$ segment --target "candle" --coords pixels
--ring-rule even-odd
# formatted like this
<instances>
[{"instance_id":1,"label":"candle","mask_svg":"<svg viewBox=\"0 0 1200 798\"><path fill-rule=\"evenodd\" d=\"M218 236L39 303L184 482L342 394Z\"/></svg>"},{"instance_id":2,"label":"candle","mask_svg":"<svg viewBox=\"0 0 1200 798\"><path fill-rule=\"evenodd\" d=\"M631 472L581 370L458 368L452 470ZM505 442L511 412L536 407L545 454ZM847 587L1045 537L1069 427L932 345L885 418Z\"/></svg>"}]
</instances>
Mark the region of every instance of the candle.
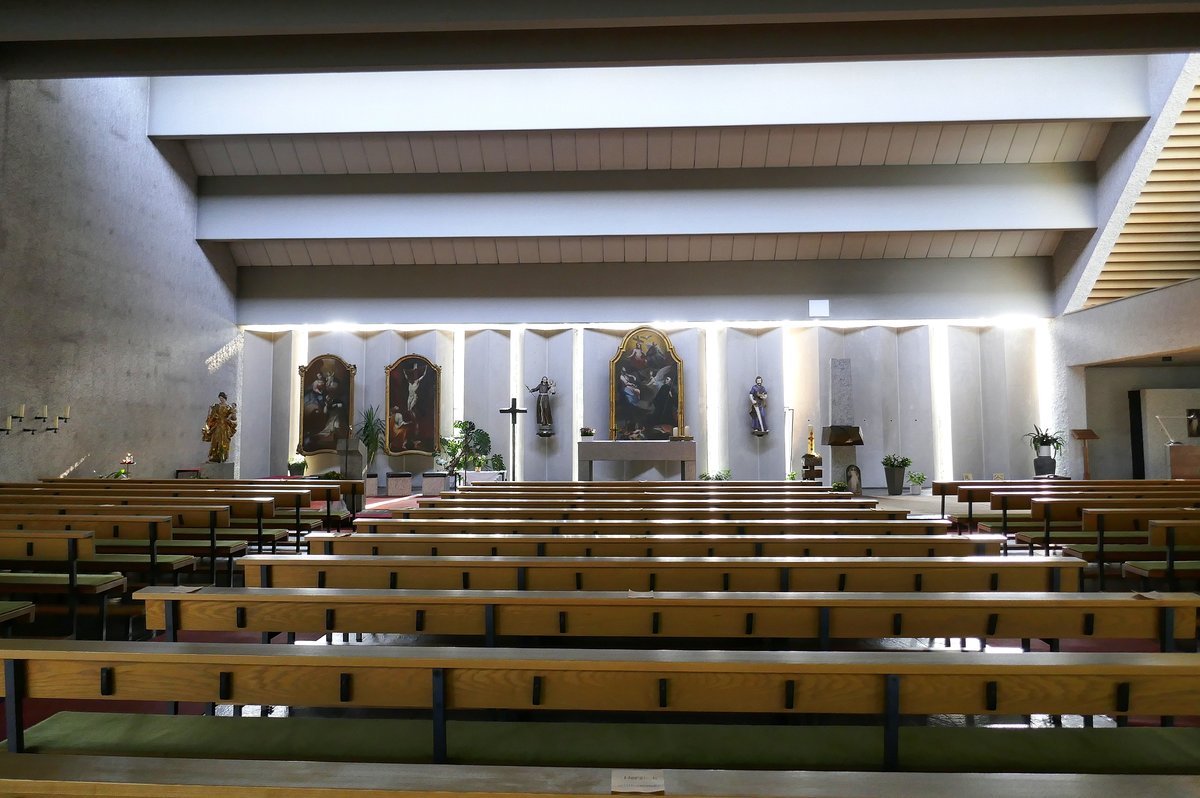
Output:
<instances>
[{"instance_id":1,"label":"candle","mask_svg":"<svg viewBox=\"0 0 1200 798\"><path fill-rule=\"evenodd\" d=\"M677 426L672 428L672 436L675 437L679 437L679 426L678 428Z\"/></svg>"},{"instance_id":2,"label":"candle","mask_svg":"<svg viewBox=\"0 0 1200 798\"><path fill-rule=\"evenodd\" d=\"M51 422L47 424L46 429L48 431L52 430L57 432L59 428L60 421L58 418L54 418Z\"/></svg>"},{"instance_id":3,"label":"candle","mask_svg":"<svg viewBox=\"0 0 1200 798\"><path fill-rule=\"evenodd\" d=\"M63 419L70 419L70 411L71 407L69 404L65 406L62 416Z\"/></svg>"},{"instance_id":4,"label":"candle","mask_svg":"<svg viewBox=\"0 0 1200 798\"><path fill-rule=\"evenodd\" d=\"M17 412L14 414L16 418L24 418L25 414L26 405L22 403L18 407Z\"/></svg>"},{"instance_id":5,"label":"candle","mask_svg":"<svg viewBox=\"0 0 1200 798\"><path fill-rule=\"evenodd\" d=\"M3 427L0 427L1 428L7 431L12 431L12 416L5 415L3 422Z\"/></svg>"},{"instance_id":6,"label":"candle","mask_svg":"<svg viewBox=\"0 0 1200 798\"><path fill-rule=\"evenodd\" d=\"M37 418L44 420L48 418L48 405L43 405L40 414Z\"/></svg>"},{"instance_id":7,"label":"candle","mask_svg":"<svg viewBox=\"0 0 1200 798\"><path fill-rule=\"evenodd\" d=\"M684 429L684 436L686 437L691 437L690 426L685 426Z\"/></svg>"}]
</instances>

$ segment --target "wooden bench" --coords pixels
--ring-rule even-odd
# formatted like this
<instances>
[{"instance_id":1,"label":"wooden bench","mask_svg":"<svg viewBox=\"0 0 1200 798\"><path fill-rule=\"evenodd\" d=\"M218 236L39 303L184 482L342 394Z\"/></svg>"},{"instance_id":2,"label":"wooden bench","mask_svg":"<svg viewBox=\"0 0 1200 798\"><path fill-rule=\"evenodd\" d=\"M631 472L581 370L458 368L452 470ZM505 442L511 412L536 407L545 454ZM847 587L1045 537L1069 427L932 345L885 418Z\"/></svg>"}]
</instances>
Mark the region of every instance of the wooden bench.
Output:
<instances>
[{"instance_id":1,"label":"wooden bench","mask_svg":"<svg viewBox=\"0 0 1200 798\"><path fill-rule=\"evenodd\" d=\"M164 517L173 527L156 526L157 531L143 542L137 532L125 539L118 539L121 529L128 529L125 521L97 526L97 522L88 522L90 528L114 531L113 536L100 543L100 550L116 553L144 551L151 555L151 573L157 572L157 552L162 549L182 556L209 557L211 581L216 585L218 557L227 560L230 584L233 579L234 559L246 551L245 540L221 540L222 529L229 521L229 509L223 506L170 504L164 505L139 505L90 503L73 504L73 500L59 504L0 504L0 522L22 524L21 518L27 518L32 523L49 515L64 516L103 516L126 517L144 515L157 523ZM196 540L174 539L173 535L187 535L189 531L193 538L208 538L203 546ZM193 524L206 524L203 530Z\"/></svg>"},{"instance_id":2,"label":"wooden bench","mask_svg":"<svg viewBox=\"0 0 1200 798\"><path fill-rule=\"evenodd\" d=\"M608 768L590 768L399 764L332 762L291 762L286 768L267 760L244 760L232 768L226 760L195 758L159 758L43 754L11 758L0 773L0 793L15 795L86 795L96 798L128 798L132 793L159 798L194 798L198 795L262 796L285 795L300 798L426 798L435 794L444 798L586 798L611 794L614 774ZM661 770L666 793L677 798L706 798L735 795L751 798L861 798L868 795L883 798L966 796L973 798L1024 798L1053 795L1057 798L1090 798L1119 795L1134 787L1155 798L1195 798L1194 776L1008 773L990 776L977 773L785 771L719 770L700 768Z\"/></svg>"},{"instance_id":3,"label":"wooden bench","mask_svg":"<svg viewBox=\"0 0 1200 798\"><path fill-rule=\"evenodd\" d=\"M296 488L310 491L313 500L324 503L322 517L330 529L344 520L350 520L359 508L359 502L365 493L363 480L323 480L305 477L295 478L231 480L208 479L203 481L206 487L218 488L227 486L243 488ZM115 481L98 478L68 477L64 478L44 478L41 482L51 484L111 485ZM179 485L174 480L138 478L119 481L129 486L140 485ZM333 506L340 503L345 504L346 510L338 510Z\"/></svg>"},{"instance_id":4,"label":"wooden bench","mask_svg":"<svg viewBox=\"0 0 1200 798\"><path fill-rule=\"evenodd\" d=\"M1164 579L1169 586L1177 584L1179 576L1194 576L1198 573L1191 561L1200 560L1200 519L1194 520L1153 520L1149 522L1147 546L1142 549L1147 555L1142 557L1129 557L1123 565L1122 572L1137 577L1144 582L1151 579ZM1126 573L1124 565L1131 566Z\"/></svg>"},{"instance_id":5,"label":"wooden bench","mask_svg":"<svg viewBox=\"0 0 1200 798\"><path fill-rule=\"evenodd\" d=\"M1022 480L965 480L936 481L932 482L932 495L941 497L941 516L946 517L945 497L951 496L968 504L967 522L971 523L973 519L973 502L988 501L993 490L1027 490L1050 491L1058 490L1119 489L1126 487L1136 490L1158 485L1171 486L1200 486L1200 480L1137 480L1127 479L1105 480L1080 480L1044 477Z\"/></svg>"},{"instance_id":6,"label":"wooden bench","mask_svg":"<svg viewBox=\"0 0 1200 798\"><path fill-rule=\"evenodd\" d=\"M547 508L580 509L663 508L705 512L712 508L772 508L793 507L797 509L842 508L876 508L879 501L869 498L856 498L849 492L829 495L773 498L720 496L711 498L675 497L629 497L611 498L555 496L551 497L532 497L524 496L493 498L446 496L417 498L417 506L424 508L458 509L465 512L495 508Z\"/></svg>"},{"instance_id":7,"label":"wooden bench","mask_svg":"<svg viewBox=\"0 0 1200 798\"><path fill-rule=\"evenodd\" d=\"M503 508L469 511L458 509L424 508L398 508L391 511L393 517L409 519L466 519L471 518L577 520L687 520L702 519L725 520L837 520L892 520L908 518L908 509L850 508L816 508L803 510L787 508L735 508L726 506L703 511L662 508L638 508L593 510L577 509L531 508L527 509Z\"/></svg>"},{"instance_id":8,"label":"wooden bench","mask_svg":"<svg viewBox=\"0 0 1200 798\"><path fill-rule=\"evenodd\" d=\"M162 630L173 643L181 631L260 633L265 644L277 633L356 633L472 636L493 647L499 638L572 639L582 637L780 641L815 640L823 651L836 639L913 638L1010 638L1047 640L1055 650L1059 640L1157 640L1162 651L1174 651L1178 641L1194 646L1200 597L1196 593L1153 594L1017 592L909 593L656 593L652 596L607 591L445 591L279 588L203 588L185 591L155 586L137 591L133 598L146 602L147 628Z\"/></svg>"},{"instance_id":9,"label":"wooden bench","mask_svg":"<svg viewBox=\"0 0 1200 798\"><path fill-rule=\"evenodd\" d=\"M1034 499L1127 499L1131 500L1192 498L1200 502L1200 487L1181 488L1175 487L1162 487L1143 489L1102 490L1094 488L1082 491L1070 491L1066 490L1029 492L1017 491L992 491L990 500L992 508L1001 510L1001 522L1006 533L1011 513L1028 510L1030 521L1037 522L1032 516L1032 507Z\"/></svg>"},{"instance_id":10,"label":"wooden bench","mask_svg":"<svg viewBox=\"0 0 1200 798\"><path fill-rule=\"evenodd\" d=\"M81 530L34 531L0 530L0 567L19 570L0 570L0 593L40 596L65 596L71 636L77 635L80 600L85 597L96 598L98 605L102 637L106 634L107 597L124 594L127 584L124 575L99 569L85 572L80 563L96 557L92 532Z\"/></svg>"},{"instance_id":11,"label":"wooden bench","mask_svg":"<svg viewBox=\"0 0 1200 798\"><path fill-rule=\"evenodd\" d=\"M801 533L812 534L944 534L950 531L950 522L936 519L845 519L840 517L774 520L674 519L616 519L600 520L578 519L532 519L386 518L361 518L354 521L355 532L407 534L477 533L497 532L519 534L632 534L645 535L668 534L702 534L767 535Z\"/></svg>"},{"instance_id":12,"label":"wooden bench","mask_svg":"<svg viewBox=\"0 0 1200 798\"><path fill-rule=\"evenodd\" d=\"M24 601L0 601L0 630L4 637L12 637L12 627L19 623L33 622L36 614L35 606L32 602Z\"/></svg>"},{"instance_id":13,"label":"wooden bench","mask_svg":"<svg viewBox=\"0 0 1200 798\"><path fill-rule=\"evenodd\" d=\"M352 534L334 533L312 533L306 539L309 553L318 554L505 556L830 556L960 556L1001 554L1005 538L999 535L708 535L583 535L446 534Z\"/></svg>"},{"instance_id":14,"label":"wooden bench","mask_svg":"<svg viewBox=\"0 0 1200 798\"><path fill-rule=\"evenodd\" d=\"M737 591L817 590L822 591L1058 591L1065 585L1076 589L1085 562L1074 558L1035 556L913 558L889 557L634 558L630 557L448 557L313 555L249 555L243 559L246 587L301 587L528 590Z\"/></svg>"},{"instance_id":15,"label":"wooden bench","mask_svg":"<svg viewBox=\"0 0 1200 798\"><path fill-rule=\"evenodd\" d=\"M67 753L81 749L120 755L250 756L293 760L426 761L473 764L524 759L534 764L664 767L686 762L717 769L744 758L758 768L957 769L967 771L1077 771L1083 767L1130 773L1200 773L1200 728L1032 729L970 728L906 725L903 718L946 713L976 715L1063 714L1172 717L1200 715L1200 663L1193 653L1123 654L904 652L763 652L420 648L363 646L301 647L270 645L0 641L11 752ZM357 711L370 708L421 714L414 718L347 718L217 719L200 716L64 712L24 729L25 699L266 704ZM540 722L480 719L480 712L518 710L544 719ZM883 719L881 726L834 726L821 714ZM704 721L722 717L715 741ZM788 719L802 716L821 725L788 725Z\"/></svg>"}]
</instances>

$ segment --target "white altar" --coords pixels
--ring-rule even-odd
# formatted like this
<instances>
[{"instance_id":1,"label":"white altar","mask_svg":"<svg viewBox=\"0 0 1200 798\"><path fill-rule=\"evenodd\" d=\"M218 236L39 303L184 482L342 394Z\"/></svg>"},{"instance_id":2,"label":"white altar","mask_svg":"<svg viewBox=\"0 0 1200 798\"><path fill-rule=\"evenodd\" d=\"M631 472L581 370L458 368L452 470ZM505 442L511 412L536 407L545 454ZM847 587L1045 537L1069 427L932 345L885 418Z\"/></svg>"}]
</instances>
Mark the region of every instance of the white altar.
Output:
<instances>
[{"instance_id":1,"label":"white altar","mask_svg":"<svg viewBox=\"0 0 1200 798\"><path fill-rule=\"evenodd\" d=\"M687 481L697 479L696 441L644 441L581 441L578 445L578 472L580 481L592 481L594 461L654 461L679 462L681 467L681 479Z\"/></svg>"}]
</instances>

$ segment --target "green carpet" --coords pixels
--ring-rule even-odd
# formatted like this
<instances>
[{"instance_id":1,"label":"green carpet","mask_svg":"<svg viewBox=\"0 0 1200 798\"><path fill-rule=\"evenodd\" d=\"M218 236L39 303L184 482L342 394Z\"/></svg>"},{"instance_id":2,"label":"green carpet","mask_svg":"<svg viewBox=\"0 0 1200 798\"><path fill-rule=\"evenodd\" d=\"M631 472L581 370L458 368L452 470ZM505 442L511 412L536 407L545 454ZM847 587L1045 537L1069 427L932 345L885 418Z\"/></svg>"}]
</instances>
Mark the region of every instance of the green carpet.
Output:
<instances>
[{"instance_id":1,"label":"green carpet","mask_svg":"<svg viewBox=\"0 0 1200 798\"><path fill-rule=\"evenodd\" d=\"M750 769L881 770L883 729L867 726L780 726L700 724L452 721L448 723L449 761L460 763L512 765ZM340 718L248 718L61 712L26 731L27 749L33 753L427 763L432 761L431 723L424 720ZM1200 728L1010 729L1010 728L901 727L901 770L976 772L1055 772L1200 774Z\"/></svg>"}]
</instances>

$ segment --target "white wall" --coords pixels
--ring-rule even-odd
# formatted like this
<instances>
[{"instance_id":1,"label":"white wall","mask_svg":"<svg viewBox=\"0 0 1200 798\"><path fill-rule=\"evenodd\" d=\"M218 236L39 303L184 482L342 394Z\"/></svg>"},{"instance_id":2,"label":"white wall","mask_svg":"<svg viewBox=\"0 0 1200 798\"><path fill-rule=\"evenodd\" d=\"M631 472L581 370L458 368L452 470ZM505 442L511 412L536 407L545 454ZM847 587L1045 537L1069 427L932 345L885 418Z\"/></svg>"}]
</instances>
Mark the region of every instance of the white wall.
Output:
<instances>
[{"instance_id":1,"label":"white wall","mask_svg":"<svg viewBox=\"0 0 1200 798\"><path fill-rule=\"evenodd\" d=\"M1169 389L1200 388L1200 367L1138 366L1105 366L1086 369L1087 425L1101 437L1088 443L1092 478L1126 479L1132 477L1132 460L1130 426L1129 392L1147 389ZM1165 449L1162 431L1151 413L1148 417L1143 404L1143 436L1148 448L1143 451ZM1168 427L1180 441L1185 433L1182 421L1168 421ZM1164 452L1161 457L1161 471L1166 472L1166 456ZM1146 460L1146 476L1150 478L1150 461ZM1183 415L1175 412L1166 415ZM1189 407L1200 407L1199 403Z\"/></svg>"},{"instance_id":2,"label":"white wall","mask_svg":"<svg viewBox=\"0 0 1200 798\"><path fill-rule=\"evenodd\" d=\"M1186 437L1186 410L1200 408L1200 387L1187 389L1149 389L1141 391L1143 437L1143 448L1147 479L1164 479L1171 478L1168 449L1165 443L1165 436L1157 419L1161 418L1172 438L1186 445L1198 445L1200 439Z\"/></svg>"}]
</instances>

